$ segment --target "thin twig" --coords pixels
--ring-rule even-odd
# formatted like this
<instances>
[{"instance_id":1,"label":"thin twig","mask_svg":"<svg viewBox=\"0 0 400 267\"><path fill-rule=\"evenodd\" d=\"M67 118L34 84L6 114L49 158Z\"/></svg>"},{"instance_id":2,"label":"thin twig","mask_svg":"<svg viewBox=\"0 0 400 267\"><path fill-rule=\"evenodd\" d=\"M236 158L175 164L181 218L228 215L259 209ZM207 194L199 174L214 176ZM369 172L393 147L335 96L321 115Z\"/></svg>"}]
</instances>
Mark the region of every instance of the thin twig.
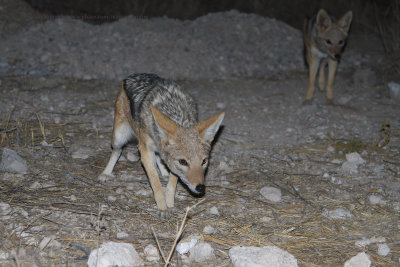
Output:
<instances>
[{"instance_id":1,"label":"thin twig","mask_svg":"<svg viewBox=\"0 0 400 267\"><path fill-rule=\"evenodd\" d=\"M180 227L170 251L169 255L166 262L165 263L165 267L167 267L169 264L173 254L175 248L177 243L183 232L186 221L189 211L198 205L205 201L205 199L202 199L202 200L198 202L192 206L191 207L187 207L186 210L185 215L181 223Z\"/></svg>"},{"instance_id":2,"label":"thin twig","mask_svg":"<svg viewBox=\"0 0 400 267\"><path fill-rule=\"evenodd\" d=\"M168 262L167 261L164 254L163 250L162 250L156 234L153 227L151 227L153 234L153 235L155 239L159 250L162 257L164 261L164 262Z\"/></svg>"}]
</instances>

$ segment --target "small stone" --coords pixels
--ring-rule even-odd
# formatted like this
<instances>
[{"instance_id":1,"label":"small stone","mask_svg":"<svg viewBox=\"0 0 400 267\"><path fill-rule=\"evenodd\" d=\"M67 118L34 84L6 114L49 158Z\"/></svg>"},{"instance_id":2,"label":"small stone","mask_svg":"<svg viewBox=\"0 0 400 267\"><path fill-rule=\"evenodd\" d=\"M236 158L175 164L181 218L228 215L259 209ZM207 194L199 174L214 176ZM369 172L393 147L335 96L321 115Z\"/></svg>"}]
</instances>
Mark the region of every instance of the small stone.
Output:
<instances>
[{"instance_id":1,"label":"small stone","mask_svg":"<svg viewBox=\"0 0 400 267\"><path fill-rule=\"evenodd\" d=\"M114 196L110 195L109 197L108 195L108 200L112 202L116 201L117 198Z\"/></svg>"},{"instance_id":2,"label":"small stone","mask_svg":"<svg viewBox=\"0 0 400 267\"><path fill-rule=\"evenodd\" d=\"M90 267L98 267L121 266L131 266L131 267L143 265L143 261L138 254L132 244L124 243L109 242L101 245L99 249L95 249L90 253L87 265Z\"/></svg>"},{"instance_id":3,"label":"small stone","mask_svg":"<svg viewBox=\"0 0 400 267\"><path fill-rule=\"evenodd\" d=\"M86 149L80 149L72 153L72 158L75 159L87 159L89 156Z\"/></svg>"},{"instance_id":4,"label":"small stone","mask_svg":"<svg viewBox=\"0 0 400 267\"><path fill-rule=\"evenodd\" d=\"M324 173L323 176L323 178L329 178L330 177L328 173Z\"/></svg>"},{"instance_id":5,"label":"small stone","mask_svg":"<svg viewBox=\"0 0 400 267\"><path fill-rule=\"evenodd\" d=\"M135 192L134 193L135 196L147 196L151 194L151 191L143 189L141 189Z\"/></svg>"},{"instance_id":6,"label":"small stone","mask_svg":"<svg viewBox=\"0 0 400 267\"><path fill-rule=\"evenodd\" d=\"M369 238L371 239L364 238L361 240L356 241L355 244L358 247L364 247L374 243L382 243L386 242L386 238L382 237L372 237L374 238Z\"/></svg>"},{"instance_id":7,"label":"small stone","mask_svg":"<svg viewBox=\"0 0 400 267\"><path fill-rule=\"evenodd\" d=\"M350 175L354 175L358 174L358 164L357 164L353 162L349 162L347 161L342 164L341 168L343 172Z\"/></svg>"},{"instance_id":8,"label":"small stone","mask_svg":"<svg viewBox=\"0 0 400 267\"><path fill-rule=\"evenodd\" d=\"M127 159L132 162L136 162L140 160L140 157L139 157L135 154L131 152L128 152L127 155Z\"/></svg>"},{"instance_id":9,"label":"small stone","mask_svg":"<svg viewBox=\"0 0 400 267\"><path fill-rule=\"evenodd\" d=\"M209 213L213 215L219 216L219 212L217 207L214 206L210 208Z\"/></svg>"},{"instance_id":10,"label":"small stone","mask_svg":"<svg viewBox=\"0 0 400 267\"><path fill-rule=\"evenodd\" d=\"M74 195L70 195L72 196L69 196L70 201L76 201L77 199L78 198Z\"/></svg>"},{"instance_id":11,"label":"small stone","mask_svg":"<svg viewBox=\"0 0 400 267\"><path fill-rule=\"evenodd\" d=\"M234 246L229 251L229 256L234 267L252 267L271 266L294 267L298 266L296 258L292 255L286 251L274 246L258 247L248 247Z\"/></svg>"},{"instance_id":12,"label":"small stone","mask_svg":"<svg viewBox=\"0 0 400 267\"><path fill-rule=\"evenodd\" d=\"M269 222L273 220L273 218L269 217L263 217L262 216L261 221L265 222Z\"/></svg>"},{"instance_id":13,"label":"small stone","mask_svg":"<svg viewBox=\"0 0 400 267\"><path fill-rule=\"evenodd\" d=\"M196 245L199 239L199 237L195 236L191 236L189 237L184 239L179 242L176 247L176 251L180 254L182 255L188 253L192 247L193 248Z\"/></svg>"},{"instance_id":14,"label":"small stone","mask_svg":"<svg viewBox=\"0 0 400 267\"><path fill-rule=\"evenodd\" d=\"M268 186L261 188L260 193L263 197L270 201L274 202L278 202L281 201L281 190L277 188L271 187L266 187Z\"/></svg>"},{"instance_id":15,"label":"small stone","mask_svg":"<svg viewBox=\"0 0 400 267\"><path fill-rule=\"evenodd\" d=\"M0 171L10 172L17 173L26 173L27 171L27 166L25 160L20 157L15 151L4 147L2 155L2 159L0 163Z\"/></svg>"},{"instance_id":16,"label":"small stone","mask_svg":"<svg viewBox=\"0 0 400 267\"><path fill-rule=\"evenodd\" d=\"M333 219L341 219L352 218L353 215L348 211L343 209L344 208L340 208L333 210L329 211L325 211L321 214L324 216Z\"/></svg>"},{"instance_id":17,"label":"small stone","mask_svg":"<svg viewBox=\"0 0 400 267\"><path fill-rule=\"evenodd\" d=\"M395 82L389 82L388 84L390 95L391 98L396 100L400 100L400 84Z\"/></svg>"},{"instance_id":18,"label":"small stone","mask_svg":"<svg viewBox=\"0 0 400 267\"><path fill-rule=\"evenodd\" d=\"M116 236L117 238L117 239L121 240L122 239L127 239L129 236L129 234L125 232L118 232Z\"/></svg>"},{"instance_id":19,"label":"small stone","mask_svg":"<svg viewBox=\"0 0 400 267\"><path fill-rule=\"evenodd\" d=\"M215 228L211 226L207 225L209 226L205 226L203 230L204 233L209 234L213 234L217 232Z\"/></svg>"},{"instance_id":20,"label":"small stone","mask_svg":"<svg viewBox=\"0 0 400 267\"><path fill-rule=\"evenodd\" d=\"M327 150L330 152L335 152L335 148L331 146L328 146Z\"/></svg>"},{"instance_id":21,"label":"small stone","mask_svg":"<svg viewBox=\"0 0 400 267\"><path fill-rule=\"evenodd\" d=\"M374 205L377 204L383 204L386 202L384 201L383 201L381 197L376 195L370 195L368 198L370 203Z\"/></svg>"},{"instance_id":22,"label":"small stone","mask_svg":"<svg viewBox=\"0 0 400 267\"><path fill-rule=\"evenodd\" d=\"M358 154L360 153L354 152L352 153L350 153L346 154L346 159L348 162L352 162L358 165L366 163L365 162L365 160Z\"/></svg>"},{"instance_id":23,"label":"small stone","mask_svg":"<svg viewBox=\"0 0 400 267\"><path fill-rule=\"evenodd\" d=\"M7 260L9 257L9 253L8 253L4 251L0 251L0 260Z\"/></svg>"},{"instance_id":24,"label":"small stone","mask_svg":"<svg viewBox=\"0 0 400 267\"><path fill-rule=\"evenodd\" d=\"M211 245L205 242L199 242L201 243L197 243L194 247L190 249L190 259L195 262L202 262L206 260L215 259L214 250L211 246Z\"/></svg>"},{"instance_id":25,"label":"small stone","mask_svg":"<svg viewBox=\"0 0 400 267\"><path fill-rule=\"evenodd\" d=\"M381 244L378 244L378 255L382 256L386 256L390 253L390 249L388 245L385 243Z\"/></svg>"},{"instance_id":26,"label":"small stone","mask_svg":"<svg viewBox=\"0 0 400 267\"><path fill-rule=\"evenodd\" d=\"M154 245L150 244L146 246L144 250L144 253L146 257L146 260L152 262L158 262L160 258L158 250Z\"/></svg>"},{"instance_id":27,"label":"small stone","mask_svg":"<svg viewBox=\"0 0 400 267\"><path fill-rule=\"evenodd\" d=\"M344 267L369 267L371 266L371 262L369 256L364 252L362 252L358 254L345 262Z\"/></svg>"},{"instance_id":28,"label":"small stone","mask_svg":"<svg viewBox=\"0 0 400 267\"><path fill-rule=\"evenodd\" d=\"M0 202L0 215L3 216L7 215L11 212L11 208L10 205L4 202Z\"/></svg>"}]
</instances>

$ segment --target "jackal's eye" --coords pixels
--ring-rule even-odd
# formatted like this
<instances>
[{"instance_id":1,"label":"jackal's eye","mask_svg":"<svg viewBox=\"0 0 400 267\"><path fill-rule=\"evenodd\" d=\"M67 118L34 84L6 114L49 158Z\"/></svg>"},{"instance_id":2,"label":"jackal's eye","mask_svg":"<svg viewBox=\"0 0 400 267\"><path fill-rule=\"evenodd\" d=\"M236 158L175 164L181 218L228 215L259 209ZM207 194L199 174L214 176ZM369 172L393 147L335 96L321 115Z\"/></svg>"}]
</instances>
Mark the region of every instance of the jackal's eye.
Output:
<instances>
[{"instance_id":1,"label":"jackal's eye","mask_svg":"<svg viewBox=\"0 0 400 267\"><path fill-rule=\"evenodd\" d=\"M206 157L204 160L203 158L202 165L203 165L207 164L208 160Z\"/></svg>"},{"instance_id":2,"label":"jackal's eye","mask_svg":"<svg viewBox=\"0 0 400 267\"><path fill-rule=\"evenodd\" d=\"M339 43L339 45L343 45L344 41L342 40L340 40Z\"/></svg>"},{"instance_id":3,"label":"jackal's eye","mask_svg":"<svg viewBox=\"0 0 400 267\"><path fill-rule=\"evenodd\" d=\"M180 159L178 162L182 165L184 166L188 166L188 162L184 159Z\"/></svg>"},{"instance_id":4,"label":"jackal's eye","mask_svg":"<svg viewBox=\"0 0 400 267\"><path fill-rule=\"evenodd\" d=\"M325 40L326 44L331 45L333 43L328 39Z\"/></svg>"}]
</instances>

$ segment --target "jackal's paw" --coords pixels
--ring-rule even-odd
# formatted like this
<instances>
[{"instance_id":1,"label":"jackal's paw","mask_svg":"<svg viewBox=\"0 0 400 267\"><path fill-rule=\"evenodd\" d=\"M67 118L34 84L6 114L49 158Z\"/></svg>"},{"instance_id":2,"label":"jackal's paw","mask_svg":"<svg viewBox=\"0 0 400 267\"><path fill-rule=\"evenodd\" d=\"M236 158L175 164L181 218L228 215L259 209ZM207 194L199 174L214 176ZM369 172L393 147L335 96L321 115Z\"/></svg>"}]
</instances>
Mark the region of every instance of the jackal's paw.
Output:
<instances>
[{"instance_id":1,"label":"jackal's paw","mask_svg":"<svg viewBox=\"0 0 400 267\"><path fill-rule=\"evenodd\" d=\"M159 219L164 220L168 219L169 215L169 214L168 210L159 210L157 216Z\"/></svg>"},{"instance_id":2,"label":"jackal's paw","mask_svg":"<svg viewBox=\"0 0 400 267\"><path fill-rule=\"evenodd\" d=\"M97 179L98 180L102 182L105 182L113 178L115 176L111 174L105 174L103 173L99 175Z\"/></svg>"},{"instance_id":3,"label":"jackal's paw","mask_svg":"<svg viewBox=\"0 0 400 267\"><path fill-rule=\"evenodd\" d=\"M303 101L302 105L304 106L311 105L312 104L312 100L310 99L305 99L307 100Z\"/></svg>"}]
</instances>

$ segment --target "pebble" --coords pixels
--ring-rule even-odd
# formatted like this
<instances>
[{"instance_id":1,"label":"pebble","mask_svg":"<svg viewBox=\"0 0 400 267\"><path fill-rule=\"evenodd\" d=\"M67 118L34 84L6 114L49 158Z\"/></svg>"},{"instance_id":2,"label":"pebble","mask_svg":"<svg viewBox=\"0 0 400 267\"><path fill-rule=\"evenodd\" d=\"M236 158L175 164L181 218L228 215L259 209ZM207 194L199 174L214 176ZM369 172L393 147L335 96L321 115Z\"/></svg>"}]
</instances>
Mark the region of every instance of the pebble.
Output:
<instances>
[{"instance_id":1,"label":"pebble","mask_svg":"<svg viewBox=\"0 0 400 267\"><path fill-rule=\"evenodd\" d=\"M274 202L278 202L281 201L281 190L277 188L271 187L266 187L268 186L261 188L260 193L263 197L270 201Z\"/></svg>"},{"instance_id":2,"label":"pebble","mask_svg":"<svg viewBox=\"0 0 400 267\"><path fill-rule=\"evenodd\" d=\"M125 232L118 232L116 236L117 238L117 239L121 240L122 239L127 239L129 236L129 234Z\"/></svg>"},{"instance_id":3,"label":"pebble","mask_svg":"<svg viewBox=\"0 0 400 267\"><path fill-rule=\"evenodd\" d=\"M210 208L209 213L213 215L219 216L219 212L217 207L214 206Z\"/></svg>"},{"instance_id":4,"label":"pebble","mask_svg":"<svg viewBox=\"0 0 400 267\"><path fill-rule=\"evenodd\" d=\"M196 236L191 236L189 237L184 239L179 242L176 247L176 251L180 254L182 255L188 253L192 247L193 248L196 245L200 237Z\"/></svg>"},{"instance_id":5,"label":"pebble","mask_svg":"<svg viewBox=\"0 0 400 267\"><path fill-rule=\"evenodd\" d=\"M131 266L131 267L143 265L143 261L138 254L132 244L124 243L109 242L101 245L99 249L92 250L89 256L88 263L87 262L88 267L98 267L121 266Z\"/></svg>"},{"instance_id":6,"label":"pebble","mask_svg":"<svg viewBox=\"0 0 400 267\"><path fill-rule=\"evenodd\" d=\"M390 253L390 249L388 245L385 243L381 244L378 244L378 255L382 256L386 256Z\"/></svg>"},{"instance_id":7,"label":"pebble","mask_svg":"<svg viewBox=\"0 0 400 267\"><path fill-rule=\"evenodd\" d=\"M293 267L297 267L298 265L296 258L292 255L286 251L274 246L258 247L248 247L234 246L229 251L229 256L234 267L264 267L270 266Z\"/></svg>"},{"instance_id":8,"label":"pebble","mask_svg":"<svg viewBox=\"0 0 400 267\"><path fill-rule=\"evenodd\" d=\"M353 216L350 212L342 208L340 208L333 210L329 211L325 211L321 214L324 216L333 219L343 219L352 218Z\"/></svg>"},{"instance_id":9,"label":"pebble","mask_svg":"<svg viewBox=\"0 0 400 267\"><path fill-rule=\"evenodd\" d=\"M158 250L154 245L150 244L144 248L144 253L146 257L146 260L152 262L158 262L160 258L160 256Z\"/></svg>"},{"instance_id":10,"label":"pebble","mask_svg":"<svg viewBox=\"0 0 400 267\"><path fill-rule=\"evenodd\" d=\"M6 148L4 148L2 154L2 159L0 163L0 171L20 173L26 173L28 169L25 160L20 157L14 150Z\"/></svg>"},{"instance_id":11,"label":"pebble","mask_svg":"<svg viewBox=\"0 0 400 267\"><path fill-rule=\"evenodd\" d=\"M400 84L392 81L388 83L389 93L390 91L390 97L395 100L400 100Z\"/></svg>"},{"instance_id":12,"label":"pebble","mask_svg":"<svg viewBox=\"0 0 400 267\"><path fill-rule=\"evenodd\" d=\"M4 202L0 202L0 215L3 216L7 215L11 212L11 208L10 205Z\"/></svg>"},{"instance_id":13,"label":"pebble","mask_svg":"<svg viewBox=\"0 0 400 267\"><path fill-rule=\"evenodd\" d=\"M72 153L72 158L75 159L87 159L89 156L86 149L81 148L81 149L78 150Z\"/></svg>"},{"instance_id":14,"label":"pebble","mask_svg":"<svg viewBox=\"0 0 400 267\"><path fill-rule=\"evenodd\" d=\"M131 152L128 152L127 155L127 159L132 162L136 162L140 160L140 157L135 154Z\"/></svg>"},{"instance_id":15,"label":"pebble","mask_svg":"<svg viewBox=\"0 0 400 267\"><path fill-rule=\"evenodd\" d=\"M377 204L385 204L385 202L386 201L382 200L381 196L375 195L372 195L368 196L368 199L370 203L374 205Z\"/></svg>"},{"instance_id":16,"label":"pebble","mask_svg":"<svg viewBox=\"0 0 400 267\"><path fill-rule=\"evenodd\" d=\"M190 249L190 260L194 261L195 262L201 262L215 258L214 251L214 250L211 246L211 245L205 242L200 242Z\"/></svg>"},{"instance_id":17,"label":"pebble","mask_svg":"<svg viewBox=\"0 0 400 267\"><path fill-rule=\"evenodd\" d=\"M362 252L358 254L345 262L344 267L370 267L371 265L371 261L369 257L365 252Z\"/></svg>"},{"instance_id":18,"label":"pebble","mask_svg":"<svg viewBox=\"0 0 400 267\"><path fill-rule=\"evenodd\" d=\"M207 234L213 234L217 232L217 230L213 227L208 225L203 228L203 232Z\"/></svg>"}]
</instances>

